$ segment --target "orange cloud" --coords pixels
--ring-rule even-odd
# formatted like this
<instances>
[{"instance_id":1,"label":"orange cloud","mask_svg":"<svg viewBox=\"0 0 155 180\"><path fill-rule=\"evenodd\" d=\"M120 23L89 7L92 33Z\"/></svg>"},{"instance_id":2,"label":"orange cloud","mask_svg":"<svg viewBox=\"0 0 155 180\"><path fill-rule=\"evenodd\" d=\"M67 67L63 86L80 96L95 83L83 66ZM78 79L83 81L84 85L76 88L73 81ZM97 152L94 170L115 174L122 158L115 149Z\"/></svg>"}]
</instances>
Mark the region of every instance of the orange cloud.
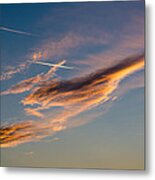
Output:
<instances>
[{"instance_id":1,"label":"orange cloud","mask_svg":"<svg viewBox=\"0 0 155 180\"><path fill-rule=\"evenodd\" d=\"M80 102L84 102L88 100L89 100L90 103L91 97L93 101L98 101L106 100L106 96L107 97L117 88L118 84L122 79L130 74L135 72L138 69L142 69L144 66L144 60L142 55L142 57L140 56L138 60L139 61L134 62L135 59L130 58L119 64L114 66L113 68L109 68L106 70L100 70L95 73L83 78L76 78L72 80L59 82L61 81L53 82L49 83L49 85L39 88L35 91L26 97L22 102L25 105L30 105L37 104L48 107L57 106L63 106L76 104Z\"/></svg>"},{"instance_id":2,"label":"orange cloud","mask_svg":"<svg viewBox=\"0 0 155 180\"><path fill-rule=\"evenodd\" d=\"M59 106L64 107L58 113L49 117L44 117L43 120L35 121L30 121L18 123L8 126L1 128L0 133L1 143L1 147L8 147L32 141L37 141L55 133L63 130L69 127L74 127L79 125L86 124L83 122L79 121L72 123L73 118L75 118L80 114L86 111L91 110L96 107L104 103L111 102L114 100L113 93L117 90L122 79L144 68L144 55L138 55L124 59L119 63L109 68L99 70L96 72L82 78L76 78L66 81L50 81L45 85L39 87L34 90L25 99L21 100L24 105L38 105L38 107L33 110L43 110ZM87 118L86 123L88 122Z\"/></svg>"},{"instance_id":3,"label":"orange cloud","mask_svg":"<svg viewBox=\"0 0 155 180\"><path fill-rule=\"evenodd\" d=\"M39 59L43 58L42 52L40 51L38 52L33 54L32 56L32 60L34 61L41 60Z\"/></svg>"},{"instance_id":4,"label":"orange cloud","mask_svg":"<svg viewBox=\"0 0 155 180\"><path fill-rule=\"evenodd\" d=\"M42 118L44 117L44 115L36 110L31 108L26 108L24 109L27 115L31 115Z\"/></svg>"}]
</instances>

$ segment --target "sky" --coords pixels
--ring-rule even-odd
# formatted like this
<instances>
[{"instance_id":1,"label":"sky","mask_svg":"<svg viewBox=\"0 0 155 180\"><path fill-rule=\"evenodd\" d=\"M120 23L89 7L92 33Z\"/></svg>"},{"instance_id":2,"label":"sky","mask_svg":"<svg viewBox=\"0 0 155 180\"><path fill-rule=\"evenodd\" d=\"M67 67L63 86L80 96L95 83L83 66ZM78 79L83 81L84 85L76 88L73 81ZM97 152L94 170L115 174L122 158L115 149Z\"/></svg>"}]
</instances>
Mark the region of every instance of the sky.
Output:
<instances>
[{"instance_id":1,"label":"sky","mask_svg":"<svg viewBox=\"0 0 155 180\"><path fill-rule=\"evenodd\" d=\"M41 167L74 168L124 169L144 169L144 58L144 1L129 1L123 2L119 1L117 2L103 2L61 3L3 4L0 5L1 15L0 27L1 49L1 124L0 132L1 148L1 166Z\"/></svg>"}]
</instances>

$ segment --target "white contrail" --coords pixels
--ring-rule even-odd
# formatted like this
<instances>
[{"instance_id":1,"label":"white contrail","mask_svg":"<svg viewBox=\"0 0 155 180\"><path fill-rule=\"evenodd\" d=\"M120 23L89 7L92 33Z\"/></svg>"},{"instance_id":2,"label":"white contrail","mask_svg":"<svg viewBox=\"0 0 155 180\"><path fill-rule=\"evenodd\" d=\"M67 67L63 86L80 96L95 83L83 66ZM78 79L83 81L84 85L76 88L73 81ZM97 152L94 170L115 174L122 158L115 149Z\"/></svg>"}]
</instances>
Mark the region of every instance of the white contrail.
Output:
<instances>
[{"instance_id":1,"label":"white contrail","mask_svg":"<svg viewBox=\"0 0 155 180\"><path fill-rule=\"evenodd\" d=\"M70 67L57 64L45 63L46 62L35 61L37 62L32 62L34 63L43 65L53 67L58 67L66 69L73 69L73 67Z\"/></svg>"},{"instance_id":2,"label":"white contrail","mask_svg":"<svg viewBox=\"0 0 155 180\"><path fill-rule=\"evenodd\" d=\"M11 28L3 27L5 26L0 26L0 30L6 31L19 34L30 36L37 36L37 35L30 33L18 30L16 30Z\"/></svg>"}]
</instances>

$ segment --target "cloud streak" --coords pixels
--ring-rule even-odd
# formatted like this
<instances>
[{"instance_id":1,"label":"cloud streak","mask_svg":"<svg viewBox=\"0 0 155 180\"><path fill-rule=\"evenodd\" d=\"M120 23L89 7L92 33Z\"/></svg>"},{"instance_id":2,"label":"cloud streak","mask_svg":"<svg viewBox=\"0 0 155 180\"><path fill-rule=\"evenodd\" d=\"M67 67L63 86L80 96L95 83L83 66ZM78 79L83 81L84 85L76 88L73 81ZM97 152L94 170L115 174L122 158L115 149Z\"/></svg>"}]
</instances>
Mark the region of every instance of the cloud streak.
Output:
<instances>
[{"instance_id":1,"label":"cloud streak","mask_svg":"<svg viewBox=\"0 0 155 180\"><path fill-rule=\"evenodd\" d=\"M113 94L119 87L121 80L130 75L144 68L144 56L145 55L141 54L124 59L117 64L106 69L101 69L82 78L76 78L66 81L54 81L49 80L46 84L40 85L36 88L26 97L22 101L23 105L38 105L38 107L32 108L35 112L40 109L41 110L45 110L54 107L60 106L62 109L57 114L53 114L48 117L44 117L43 120L33 121L29 121L17 123L3 127L0 130L1 147L12 147L27 142L38 141L59 131L61 131L67 128L77 126L81 124L81 122L74 124L74 120L78 115L87 111L92 110L103 103L105 108L108 103L113 101ZM88 119L86 123L89 123ZM82 124L86 124L83 121Z\"/></svg>"}]
</instances>

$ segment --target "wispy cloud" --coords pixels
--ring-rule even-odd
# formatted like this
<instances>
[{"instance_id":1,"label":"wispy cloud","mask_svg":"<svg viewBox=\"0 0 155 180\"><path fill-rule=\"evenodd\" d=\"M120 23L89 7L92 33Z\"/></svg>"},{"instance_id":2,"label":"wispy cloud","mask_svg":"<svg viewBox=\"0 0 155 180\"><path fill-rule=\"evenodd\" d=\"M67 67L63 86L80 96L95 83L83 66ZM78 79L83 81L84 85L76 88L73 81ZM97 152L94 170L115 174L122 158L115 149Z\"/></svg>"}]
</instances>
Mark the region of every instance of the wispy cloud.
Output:
<instances>
[{"instance_id":1,"label":"wispy cloud","mask_svg":"<svg viewBox=\"0 0 155 180\"><path fill-rule=\"evenodd\" d=\"M15 75L22 72L26 69L29 68L30 64L30 62L28 61L26 62L21 63L16 67L10 66L9 69L4 72L1 72L0 77L0 79L1 81L11 79Z\"/></svg>"},{"instance_id":2,"label":"wispy cloud","mask_svg":"<svg viewBox=\"0 0 155 180\"><path fill-rule=\"evenodd\" d=\"M67 33L62 37L58 39L47 39L42 42L39 42L41 43L32 49L34 49L33 52L25 56L26 61L21 63L15 67L10 67L12 68L4 72L1 72L0 79L1 80L7 80L13 78L15 74L21 73L26 69L28 69L33 62L34 61L44 61L48 59L48 61L52 62L52 58L63 56L67 55L71 49L76 48L83 45L92 43L93 44L107 44L108 42L108 36L106 33L102 34L101 35L96 37L84 36L77 34L71 33Z\"/></svg>"},{"instance_id":3,"label":"wispy cloud","mask_svg":"<svg viewBox=\"0 0 155 180\"><path fill-rule=\"evenodd\" d=\"M2 127L0 131L1 147L9 147L28 142L33 141L37 141L46 137L50 136L59 131L61 131L69 127L73 124L72 127L80 125L80 123L75 123L78 125L74 125L73 120L78 115L86 111L91 110L96 107L104 103L104 107L107 103L113 101L113 94L119 87L121 80L130 75L144 68L144 54L141 55L133 56L122 60L121 62L113 66L106 69L101 69L96 72L82 78L76 78L66 81L57 81L53 82L49 81L48 84L43 85L38 87L29 94L26 98L22 100L23 105L37 105L42 110L44 110L53 107L61 106L62 108L59 113L51 115L53 116L43 118L43 120L37 121L30 121L22 122ZM36 108L33 109L36 111Z\"/></svg>"},{"instance_id":4,"label":"wispy cloud","mask_svg":"<svg viewBox=\"0 0 155 180\"><path fill-rule=\"evenodd\" d=\"M131 54L135 54L140 52L144 50L144 25L143 18L137 15L135 18L135 16L122 28L121 33L116 32L111 34L107 32L103 31L91 36L90 35L84 35L81 33L69 32L58 38L50 38L43 40L33 48L33 52L26 55L25 57L26 61L21 63L16 66L18 67L13 67L5 72L1 72L0 80L5 80L10 79L18 73L22 73L24 70L29 68L32 63L31 61L46 61L53 62L52 58L57 59L66 56L70 54L71 50L76 49L85 45L99 45L103 46L103 50L97 53L93 54L90 53L88 54L80 60L81 59L71 62L83 68L80 74L84 74L86 72L90 72L95 69L97 69L102 66L106 68L111 66L115 63ZM103 45L108 45L109 48L105 49ZM79 74L74 73L78 76ZM92 30L96 31L97 29Z\"/></svg>"},{"instance_id":5,"label":"wispy cloud","mask_svg":"<svg viewBox=\"0 0 155 180\"><path fill-rule=\"evenodd\" d=\"M30 91L36 84L42 83L52 78L53 78L53 76L56 71L59 67L60 66L64 64L65 62L64 60L59 63L55 65L57 65L57 66L50 68L50 70L46 73L39 74L33 77L23 80L17 84L12 86L12 87L5 91L1 92L1 95L13 94L17 94L22 93L26 91Z\"/></svg>"},{"instance_id":6,"label":"wispy cloud","mask_svg":"<svg viewBox=\"0 0 155 180\"><path fill-rule=\"evenodd\" d=\"M84 36L79 34L71 33L72 32L68 33L61 38L55 40L53 39L49 39L41 43L40 47L37 48L35 52L31 55L32 60L37 61L35 60L46 59L50 59L56 56L64 55L63 56L68 54L70 49L72 49L76 47L91 43L94 44L107 44L108 42L109 37L108 36L106 33L104 33L95 37L96 36Z\"/></svg>"}]
</instances>

